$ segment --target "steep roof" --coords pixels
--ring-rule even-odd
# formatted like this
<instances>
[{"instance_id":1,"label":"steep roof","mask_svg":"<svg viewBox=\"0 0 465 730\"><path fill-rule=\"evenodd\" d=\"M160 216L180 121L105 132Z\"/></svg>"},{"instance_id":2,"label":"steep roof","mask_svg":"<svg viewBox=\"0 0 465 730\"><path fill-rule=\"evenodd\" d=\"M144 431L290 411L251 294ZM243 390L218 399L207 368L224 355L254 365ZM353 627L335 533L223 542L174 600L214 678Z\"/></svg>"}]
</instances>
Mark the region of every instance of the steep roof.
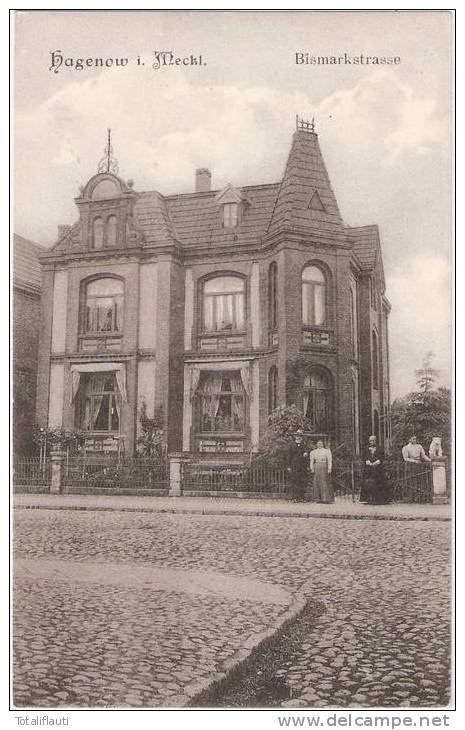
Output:
<instances>
[{"instance_id":1,"label":"steep roof","mask_svg":"<svg viewBox=\"0 0 465 730\"><path fill-rule=\"evenodd\" d=\"M354 239L353 254L362 271L371 271L378 269L381 279L384 293L385 285L385 279L378 225L368 225L360 227L349 227L346 229Z\"/></svg>"},{"instance_id":2,"label":"steep roof","mask_svg":"<svg viewBox=\"0 0 465 730\"><path fill-rule=\"evenodd\" d=\"M354 243L353 252L361 269L365 271L371 270L375 267L379 246L379 230L377 225L368 225L360 227L348 227L347 230L354 238Z\"/></svg>"},{"instance_id":3,"label":"steep roof","mask_svg":"<svg viewBox=\"0 0 465 730\"><path fill-rule=\"evenodd\" d=\"M153 245L167 243L171 243L176 241L176 235L163 197L157 191L151 191L140 193L135 206L136 225L144 232L145 245Z\"/></svg>"},{"instance_id":4,"label":"steep roof","mask_svg":"<svg viewBox=\"0 0 465 730\"><path fill-rule=\"evenodd\" d=\"M313 132L298 130L293 134L293 140L276 203L269 227L270 233L288 229L316 229L322 232L342 232L343 223L322 156L317 135Z\"/></svg>"},{"instance_id":5,"label":"steep roof","mask_svg":"<svg viewBox=\"0 0 465 730\"><path fill-rule=\"evenodd\" d=\"M189 247L204 245L220 246L235 243L245 243L257 241L266 233L275 203L279 187L279 183L240 188L246 196L248 203L244 205L240 225L236 228L231 229L223 227L216 198L218 191L169 196L164 198L170 218L178 240L182 246Z\"/></svg>"},{"instance_id":6,"label":"steep roof","mask_svg":"<svg viewBox=\"0 0 465 730\"><path fill-rule=\"evenodd\" d=\"M41 267L39 262L38 255L46 252L46 248L24 238L14 233L13 238L13 279L14 285L22 287L39 292L41 287Z\"/></svg>"},{"instance_id":7,"label":"steep roof","mask_svg":"<svg viewBox=\"0 0 465 730\"><path fill-rule=\"evenodd\" d=\"M196 248L256 245L273 239L280 234L297 233L309 238L319 244L352 247L355 260L363 271L382 265L377 226L347 227L343 223L320 149L318 137L309 123L295 131L282 180L278 182L241 187L228 184L223 189L162 196L158 191L135 192L132 186L113 176L121 188L121 197L128 201L128 222L127 245L154 247L171 245L188 250ZM59 226L58 241L52 249L53 253L60 254L69 250L77 253L89 244L82 222L78 221L72 226ZM234 227L225 227L222 214L222 204L236 200L240 206L239 223ZM102 174L98 174L91 179L77 200L78 206L93 205L92 185L101 183ZM106 172L105 179L112 176ZM98 205L105 201L99 198Z\"/></svg>"}]
</instances>

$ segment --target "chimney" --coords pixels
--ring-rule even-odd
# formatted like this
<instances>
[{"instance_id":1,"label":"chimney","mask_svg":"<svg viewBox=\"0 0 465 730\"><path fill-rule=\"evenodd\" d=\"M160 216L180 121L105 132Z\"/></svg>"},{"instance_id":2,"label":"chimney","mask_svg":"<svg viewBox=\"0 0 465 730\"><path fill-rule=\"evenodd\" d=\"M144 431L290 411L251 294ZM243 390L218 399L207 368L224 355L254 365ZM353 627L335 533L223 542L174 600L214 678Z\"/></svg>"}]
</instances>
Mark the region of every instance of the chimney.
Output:
<instances>
[{"instance_id":1,"label":"chimney","mask_svg":"<svg viewBox=\"0 0 465 730\"><path fill-rule=\"evenodd\" d=\"M195 192L207 192L211 190L211 171L207 168L198 168L195 172Z\"/></svg>"}]
</instances>

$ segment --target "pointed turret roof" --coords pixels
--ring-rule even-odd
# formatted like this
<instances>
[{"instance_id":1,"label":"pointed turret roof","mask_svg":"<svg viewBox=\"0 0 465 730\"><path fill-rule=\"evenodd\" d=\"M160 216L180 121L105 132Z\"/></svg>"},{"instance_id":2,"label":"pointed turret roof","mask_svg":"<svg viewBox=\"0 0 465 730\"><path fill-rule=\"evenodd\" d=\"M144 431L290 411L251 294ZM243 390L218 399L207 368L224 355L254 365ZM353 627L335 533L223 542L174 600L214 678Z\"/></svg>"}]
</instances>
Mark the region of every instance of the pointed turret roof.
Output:
<instances>
[{"instance_id":1,"label":"pointed turret roof","mask_svg":"<svg viewBox=\"0 0 465 730\"><path fill-rule=\"evenodd\" d=\"M268 233L275 233L285 230L313 229L321 233L343 232L343 223L320 149L317 134L313 131L298 129L293 136L293 140L276 203L270 223Z\"/></svg>"}]
</instances>

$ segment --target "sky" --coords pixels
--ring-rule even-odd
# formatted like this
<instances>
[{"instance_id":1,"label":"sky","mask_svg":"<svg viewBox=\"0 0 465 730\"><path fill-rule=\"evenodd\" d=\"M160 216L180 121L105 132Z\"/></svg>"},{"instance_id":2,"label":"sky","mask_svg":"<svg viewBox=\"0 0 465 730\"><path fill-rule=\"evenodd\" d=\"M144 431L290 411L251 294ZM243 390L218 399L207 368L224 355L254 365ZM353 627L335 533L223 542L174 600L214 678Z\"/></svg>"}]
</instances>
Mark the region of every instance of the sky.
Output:
<instances>
[{"instance_id":1,"label":"sky","mask_svg":"<svg viewBox=\"0 0 465 730\"><path fill-rule=\"evenodd\" d=\"M14 87L14 232L49 247L56 239L57 226L77 220L74 197L96 170L106 142L106 130L110 126L121 178L134 180L134 190L157 190L164 194L193 191L195 167L210 167L215 190L229 182L241 186L280 180L290 147L296 113L305 118L314 118L325 162L344 222L354 226L377 223L380 230L387 294L392 306L390 321L391 386L393 399L415 388L414 371L427 351L435 352L434 366L441 371L439 384L450 385L451 346L452 200L452 15L446 11L212 12L94 12L22 11L16 13ZM296 65L295 53L315 55L370 55L400 57L399 65ZM52 52L59 52L65 59L128 58L128 65L119 68L69 67L50 70ZM152 69L154 51L172 51L179 57L201 56L205 65Z\"/></svg>"}]
</instances>

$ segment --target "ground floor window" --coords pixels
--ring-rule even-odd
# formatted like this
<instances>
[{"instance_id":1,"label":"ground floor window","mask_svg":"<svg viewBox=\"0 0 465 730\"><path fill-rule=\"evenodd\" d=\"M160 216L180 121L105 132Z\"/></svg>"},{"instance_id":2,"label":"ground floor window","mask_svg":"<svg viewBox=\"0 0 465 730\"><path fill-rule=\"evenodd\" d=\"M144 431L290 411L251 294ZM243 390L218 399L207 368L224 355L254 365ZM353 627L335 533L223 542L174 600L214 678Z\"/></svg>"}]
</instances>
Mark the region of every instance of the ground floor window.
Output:
<instances>
[{"instance_id":1,"label":"ground floor window","mask_svg":"<svg viewBox=\"0 0 465 730\"><path fill-rule=\"evenodd\" d=\"M201 376L197 391L196 400L198 430L202 433L243 433L245 426L245 395L240 372L204 372Z\"/></svg>"},{"instance_id":2,"label":"ground floor window","mask_svg":"<svg viewBox=\"0 0 465 730\"><path fill-rule=\"evenodd\" d=\"M305 377L303 390L304 394L303 410L305 415L311 422L316 433L330 433L332 430L332 393L330 377L325 371L315 370Z\"/></svg>"},{"instance_id":3,"label":"ground floor window","mask_svg":"<svg viewBox=\"0 0 465 730\"><path fill-rule=\"evenodd\" d=\"M380 422L378 410L375 409L373 412L373 434L376 438L379 445L380 442Z\"/></svg>"},{"instance_id":4,"label":"ground floor window","mask_svg":"<svg viewBox=\"0 0 465 730\"><path fill-rule=\"evenodd\" d=\"M278 371L276 366L272 366L269 370L268 375L268 412L269 416L277 407L278 403Z\"/></svg>"},{"instance_id":5,"label":"ground floor window","mask_svg":"<svg viewBox=\"0 0 465 730\"><path fill-rule=\"evenodd\" d=\"M92 432L99 432L118 433L120 428L121 400L117 384L115 373L111 372L101 372L97 373L83 374L80 381L79 392L76 405L77 411L77 423L82 430Z\"/></svg>"}]
</instances>

